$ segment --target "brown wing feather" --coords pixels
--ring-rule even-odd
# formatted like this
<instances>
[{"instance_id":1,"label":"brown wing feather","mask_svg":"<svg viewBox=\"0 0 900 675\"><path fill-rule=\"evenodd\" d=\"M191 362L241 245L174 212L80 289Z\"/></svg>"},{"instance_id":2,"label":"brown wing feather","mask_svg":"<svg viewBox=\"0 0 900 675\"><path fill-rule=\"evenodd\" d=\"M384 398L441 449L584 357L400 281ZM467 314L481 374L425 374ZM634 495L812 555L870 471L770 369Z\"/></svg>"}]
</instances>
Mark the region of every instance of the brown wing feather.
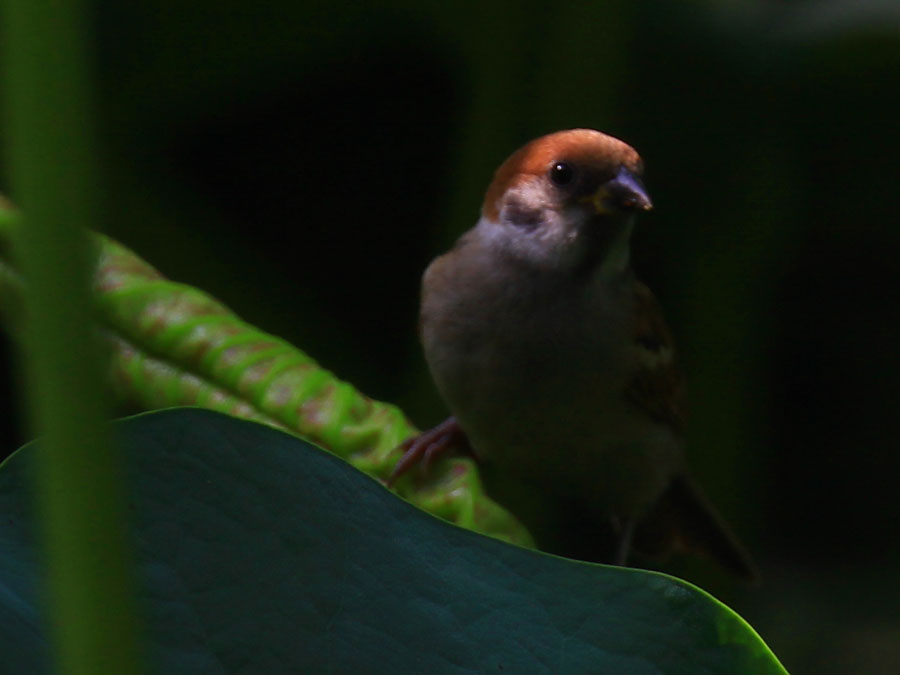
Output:
<instances>
[{"instance_id":1,"label":"brown wing feather","mask_svg":"<svg viewBox=\"0 0 900 675\"><path fill-rule=\"evenodd\" d=\"M640 365L627 387L626 394L633 403L655 420L669 426L680 434L684 432L686 421L686 400L684 379L677 362L672 335L664 319L660 305L650 290L639 281L634 281L634 325L633 336L635 353Z\"/></svg>"},{"instance_id":2,"label":"brown wing feather","mask_svg":"<svg viewBox=\"0 0 900 675\"><path fill-rule=\"evenodd\" d=\"M706 555L718 561L722 566L751 581L758 582L759 574L749 555L691 478L684 473L676 476L657 504L643 518L636 533L635 548L650 556L666 554L673 551L689 551ZM633 378L627 390L629 398L652 418L682 434L686 423L686 402L684 378L678 366L672 337L657 300L644 284L634 282L634 338L637 357L643 366Z\"/></svg>"}]
</instances>

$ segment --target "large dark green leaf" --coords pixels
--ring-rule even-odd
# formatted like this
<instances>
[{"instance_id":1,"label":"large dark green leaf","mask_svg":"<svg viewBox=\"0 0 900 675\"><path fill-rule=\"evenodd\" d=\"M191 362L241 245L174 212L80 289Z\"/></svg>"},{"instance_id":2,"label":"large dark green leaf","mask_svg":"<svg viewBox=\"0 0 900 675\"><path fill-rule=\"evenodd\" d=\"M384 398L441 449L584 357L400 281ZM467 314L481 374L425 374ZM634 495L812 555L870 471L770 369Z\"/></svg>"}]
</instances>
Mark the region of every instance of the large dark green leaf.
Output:
<instances>
[{"instance_id":1,"label":"large dark green leaf","mask_svg":"<svg viewBox=\"0 0 900 675\"><path fill-rule=\"evenodd\" d=\"M175 409L118 422L115 429L128 456L142 605L145 609L151 661L158 673L278 672L455 673L469 672L546 673L784 673L763 642L737 615L695 587L661 574L574 562L510 545L442 522L404 502L343 461L274 428L200 409ZM0 470L0 670L12 673L38 673L47 658L38 599L29 475L34 446L14 454Z\"/></svg>"}]
</instances>

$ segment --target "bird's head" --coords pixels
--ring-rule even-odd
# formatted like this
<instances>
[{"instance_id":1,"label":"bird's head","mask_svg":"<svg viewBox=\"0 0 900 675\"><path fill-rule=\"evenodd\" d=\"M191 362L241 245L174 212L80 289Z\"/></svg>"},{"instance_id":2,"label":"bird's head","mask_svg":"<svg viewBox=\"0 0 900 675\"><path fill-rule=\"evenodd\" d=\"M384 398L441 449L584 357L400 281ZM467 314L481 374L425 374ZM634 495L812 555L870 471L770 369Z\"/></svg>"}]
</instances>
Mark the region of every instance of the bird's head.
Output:
<instances>
[{"instance_id":1,"label":"bird's head","mask_svg":"<svg viewBox=\"0 0 900 675\"><path fill-rule=\"evenodd\" d=\"M614 274L627 268L629 239L634 212L653 207L641 181L642 162L636 151L624 142L594 130L574 129L546 135L530 142L511 155L497 170L486 195L479 227L490 242L517 260L538 266L581 271L599 269Z\"/></svg>"}]
</instances>

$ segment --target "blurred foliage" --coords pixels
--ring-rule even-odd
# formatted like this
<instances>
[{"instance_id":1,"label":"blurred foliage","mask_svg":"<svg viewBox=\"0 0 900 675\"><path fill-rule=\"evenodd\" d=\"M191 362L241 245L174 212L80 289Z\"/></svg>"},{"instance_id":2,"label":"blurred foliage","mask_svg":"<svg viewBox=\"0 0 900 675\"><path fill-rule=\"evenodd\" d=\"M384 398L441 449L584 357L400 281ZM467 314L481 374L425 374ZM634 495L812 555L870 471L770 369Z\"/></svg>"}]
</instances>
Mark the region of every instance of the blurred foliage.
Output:
<instances>
[{"instance_id":1,"label":"blurred foliage","mask_svg":"<svg viewBox=\"0 0 900 675\"><path fill-rule=\"evenodd\" d=\"M17 198L27 211L27 226L17 229L14 239L18 268L29 281L22 294L26 320L20 326L20 351L23 357L21 397L30 433L44 440L36 454L29 492L37 515L36 541L40 554L31 558L42 574L40 594L46 627L37 638L58 673L88 675L100 670L129 675L144 673L140 651L134 566L126 531L126 501L120 453L107 436L108 398L104 384L102 352L90 327L90 251L85 230L98 220L96 157L92 120L92 64L88 57L91 34L86 2L55 3L53 7L29 0L6 0L0 4L0 24L6 30L0 43L2 80L3 154ZM23 631L14 629L8 639L15 643L35 632L32 625ZM10 294L0 290L0 308L7 308ZM19 612L14 599L1 615ZM16 515L4 509L2 518L12 525ZM17 563L5 579L18 579ZM13 277L5 270L0 277L12 283Z\"/></svg>"},{"instance_id":2,"label":"blurred foliage","mask_svg":"<svg viewBox=\"0 0 900 675\"><path fill-rule=\"evenodd\" d=\"M900 511L893 492L900 465L892 422L900 384L900 364L893 338L900 323L897 210L900 18L896 1L695 2L489 3L386 2L377 7L315 2L252 5L230 1L98 3L98 66L108 195L102 229L154 262L165 274L212 292L249 322L304 348L316 360L376 398L397 402L422 427L446 414L428 382L414 338L418 278L430 258L473 223L491 171L520 142L554 129L589 125L622 137L642 153L656 210L642 221L634 246L637 272L659 295L679 341L691 384L691 454L695 473L761 563L766 584L760 592L736 590L713 577L702 584L742 612L795 672L893 672L900 627L892 607L900 601L895 575L900 549L891 533ZM6 428L9 449L23 438L17 428Z\"/></svg>"}]
</instances>

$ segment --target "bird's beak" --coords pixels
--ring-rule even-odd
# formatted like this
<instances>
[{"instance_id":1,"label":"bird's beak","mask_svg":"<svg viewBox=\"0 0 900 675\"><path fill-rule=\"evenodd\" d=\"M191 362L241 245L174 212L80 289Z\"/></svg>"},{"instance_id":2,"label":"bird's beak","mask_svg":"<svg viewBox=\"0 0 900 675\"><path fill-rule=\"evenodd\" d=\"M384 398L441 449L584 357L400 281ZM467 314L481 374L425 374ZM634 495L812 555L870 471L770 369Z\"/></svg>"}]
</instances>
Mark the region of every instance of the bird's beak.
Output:
<instances>
[{"instance_id":1,"label":"bird's beak","mask_svg":"<svg viewBox=\"0 0 900 675\"><path fill-rule=\"evenodd\" d=\"M614 178L602 184L597 191L585 200L590 202L598 215L610 215L639 210L646 211L652 209L652 203L639 177L622 166Z\"/></svg>"}]
</instances>

